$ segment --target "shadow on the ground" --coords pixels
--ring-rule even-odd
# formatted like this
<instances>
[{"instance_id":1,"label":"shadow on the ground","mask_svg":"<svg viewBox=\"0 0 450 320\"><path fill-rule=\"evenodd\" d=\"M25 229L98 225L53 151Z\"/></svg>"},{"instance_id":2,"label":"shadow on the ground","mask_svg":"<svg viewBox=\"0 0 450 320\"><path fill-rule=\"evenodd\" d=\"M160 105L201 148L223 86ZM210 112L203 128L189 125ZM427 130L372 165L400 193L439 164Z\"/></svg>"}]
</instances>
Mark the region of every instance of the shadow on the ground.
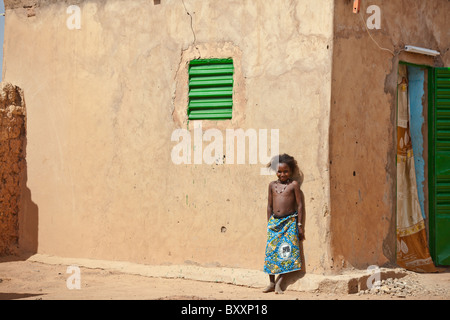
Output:
<instances>
[{"instance_id":1,"label":"shadow on the ground","mask_svg":"<svg viewBox=\"0 0 450 320\"><path fill-rule=\"evenodd\" d=\"M0 300L10 300L27 298L32 297L43 295L44 294L40 294L22 293L4 293L0 292Z\"/></svg>"}]
</instances>

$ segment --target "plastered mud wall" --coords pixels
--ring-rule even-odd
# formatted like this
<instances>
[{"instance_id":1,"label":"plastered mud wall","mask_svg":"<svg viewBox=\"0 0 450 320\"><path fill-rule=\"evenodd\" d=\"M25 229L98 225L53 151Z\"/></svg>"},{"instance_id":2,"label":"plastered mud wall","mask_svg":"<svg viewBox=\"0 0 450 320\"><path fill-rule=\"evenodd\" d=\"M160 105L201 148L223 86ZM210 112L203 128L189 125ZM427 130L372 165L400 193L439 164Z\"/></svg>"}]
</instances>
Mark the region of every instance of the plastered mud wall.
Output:
<instances>
[{"instance_id":1,"label":"plastered mud wall","mask_svg":"<svg viewBox=\"0 0 450 320\"><path fill-rule=\"evenodd\" d=\"M363 1L360 14L353 14L352 9L353 1L336 1L334 17L334 41L330 131L330 186L332 218L330 224L332 255L332 267L335 271L351 267L364 269L371 265L395 264L396 256L396 149L396 102L397 74L399 61L431 66L450 66L448 20L450 2L445 0L435 1L405 0L387 1ZM376 5L380 10L380 28L367 31L365 25L374 12L366 12L369 5ZM405 44L437 50L442 54L435 58L403 51Z\"/></svg>"},{"instance_id":2,"label":"plastered mud wall","mask_svg":"<svg viewBox=\"0 0 450 320\"><path fill-rule=\"evenodd\" d=\"M26 136L26 118L25 103L23 93L21 89L8 83L1 82L0 87L0 193L0 255L8 255L17 253L19 241L19 211L22 185L21 184L23 175L25 168L25 155L24 148Z\"/></svg>"},{"instance_id":3,"label":"plastered mud wall","mask_svg":"<svg viewBox=\"0 0 450 320\"><path fill-rule=\"evenodd\" d=\"M329 202L328 137L331 76L333 1L189 0L163 0L159 2L144 0L37 1L30 5L27 1L5 1L6 14L4 79L19 85L27 93L27 188L38 226L37 238L30 242L40 253L58 256L130 261L149 264L186 264L262 269L266 242L266 216L268 183L277 177L260 175L260 170L265 164L250 164L248 153L243 164L175 164L170 157L176 143L170 139L174 130L186 129L193 138L193 122L186 122L187 61L194 58L235 58L234 110L239 114L230 121L203 121L203 129L216 128L225 136L225 129L264 130L279 129L279 150L295 156L304 174L303 189L306 211L304 252L306 272L321 273L329 267ZM77 11L66 11L71 4L79 6L80 28L68 28L67 20ZM24 209L24 218L31 212Z\"/></svg>"}]
</instances>

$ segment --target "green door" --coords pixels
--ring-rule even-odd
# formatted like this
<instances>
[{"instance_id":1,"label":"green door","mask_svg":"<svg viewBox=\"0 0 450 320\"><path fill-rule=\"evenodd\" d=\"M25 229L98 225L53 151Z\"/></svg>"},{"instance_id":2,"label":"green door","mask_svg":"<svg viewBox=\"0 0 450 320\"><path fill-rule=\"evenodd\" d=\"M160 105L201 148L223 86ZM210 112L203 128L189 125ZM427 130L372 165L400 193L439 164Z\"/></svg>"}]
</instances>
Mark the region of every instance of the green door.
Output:
<instances>
[{"instance_id":1,"label":"green door","mask_svg":"<svg viewBox=\"0 0 450 320\"><path fill-rule=\"evenodd\" d=\"M432 73L431 85L430 85L432 101L429 116L430 131L429 134L430 141L429 146L429 165L430 217L430 251L436 265L450 265L450 68L435 68Z\"/></svg>"}]
</instances>

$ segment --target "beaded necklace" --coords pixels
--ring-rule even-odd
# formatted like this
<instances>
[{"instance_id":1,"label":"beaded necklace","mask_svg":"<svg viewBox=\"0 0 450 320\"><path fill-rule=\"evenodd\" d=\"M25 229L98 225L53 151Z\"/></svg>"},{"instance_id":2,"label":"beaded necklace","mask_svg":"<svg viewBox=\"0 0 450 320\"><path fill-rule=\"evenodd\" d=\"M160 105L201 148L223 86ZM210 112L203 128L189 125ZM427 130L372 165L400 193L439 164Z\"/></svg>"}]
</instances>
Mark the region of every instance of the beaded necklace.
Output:
<instances>
[{"instance_id":1,"label":"beaded necklace","mask_svg":"<svg viewBox=\"0 0 450 320\"><path fill-rule=\"evenodd\" d=\"M290 184L291 180L289 179L287 179L287 180L284 187L281 191L278 191L277 187L279 183L280 183L282 182L278 179L276 182L275 188L275 192L279 194L283 193L289 184Z\"/></svg>"}]
</instances>

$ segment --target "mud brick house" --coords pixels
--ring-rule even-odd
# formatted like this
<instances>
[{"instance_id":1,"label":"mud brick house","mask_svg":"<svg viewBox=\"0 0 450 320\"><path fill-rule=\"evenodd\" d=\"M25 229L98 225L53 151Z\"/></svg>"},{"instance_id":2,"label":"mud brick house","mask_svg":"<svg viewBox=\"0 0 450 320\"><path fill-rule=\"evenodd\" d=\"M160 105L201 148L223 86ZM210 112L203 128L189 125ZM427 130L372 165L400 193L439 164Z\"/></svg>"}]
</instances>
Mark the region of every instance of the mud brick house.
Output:
<instances>
[{"instance_id":1,"label":"mud brick house","mask_svg":"<svg viewBox=\"0 0 450 320\"><path fill-rule=\"evenodd\" d=\"M448 24L449 1L399 0L395 1L217 0L72 0L5 0L6 14L3 71L3 80L23 89L27 113L26 170L18 222L18 246L22 251L56 256L125 261L151 265L189 264L262 270L266 237L267 184L276 177L261 173L268 156L276 150L295 156L301 169L305 209L304 271L311 273L333 273L349 268L365 269L370 265L394 265L414 250L403 237L422 230L425 240L423 248L436 264L448 265L450 257L449 91L450 39ZM408 164L411 151L400 152L412 142L416 163L417 192L415 197L399 197L399 163ZM244 149L238 142L227 145L227 129L244 135ZM420 121L412 125L412 108ZM415 216L400 208L414 207ZM408 198L415 203L399 206ZM214 74L213 80L201 77ZM408 267L421 267L415 262Z\"/></svg>"}]
</instances>

